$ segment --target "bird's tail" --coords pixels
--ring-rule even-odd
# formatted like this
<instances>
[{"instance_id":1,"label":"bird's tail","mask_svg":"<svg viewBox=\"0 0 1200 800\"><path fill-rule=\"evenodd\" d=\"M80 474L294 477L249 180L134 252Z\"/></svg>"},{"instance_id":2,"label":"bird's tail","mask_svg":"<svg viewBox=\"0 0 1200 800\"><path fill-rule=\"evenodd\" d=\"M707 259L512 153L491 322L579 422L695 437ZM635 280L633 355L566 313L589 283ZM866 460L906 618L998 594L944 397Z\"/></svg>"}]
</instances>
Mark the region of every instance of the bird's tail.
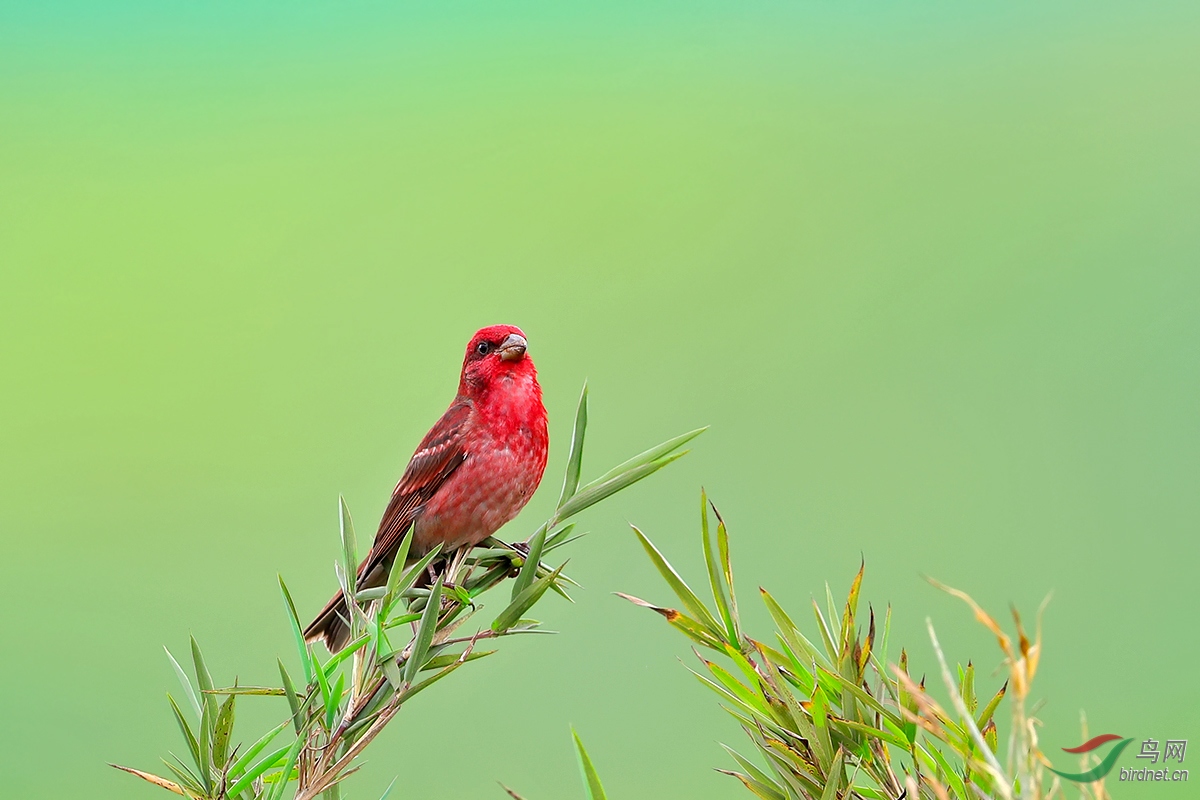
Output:
<instances>
[{"instance_id":1,"label":"bird's tail","mask_svg":"<svg viewBox=\"0 0 1200 800\"><path fill-rule=\"evenodd\" d=\"M348 609L342 593L340 589L304 631L305 642L314 642L322 639L330 653L337 653L348 644L351 630L348 621Z\"/></svg>"}]
</instances>

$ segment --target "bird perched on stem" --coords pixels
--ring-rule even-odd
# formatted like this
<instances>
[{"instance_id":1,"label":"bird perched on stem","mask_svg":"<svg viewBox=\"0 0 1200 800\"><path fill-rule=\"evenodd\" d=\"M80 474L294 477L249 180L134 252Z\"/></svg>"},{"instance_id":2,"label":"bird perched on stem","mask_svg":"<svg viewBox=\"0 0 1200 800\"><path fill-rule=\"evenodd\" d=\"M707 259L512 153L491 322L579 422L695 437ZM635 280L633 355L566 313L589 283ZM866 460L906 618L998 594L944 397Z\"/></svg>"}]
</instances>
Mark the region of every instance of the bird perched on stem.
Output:
<instances>
[{"instance_id":1,"label":"bird perched on stem","mask_svg":"<svg viewBox=\"0 0 1200 800\"><path fill-rule=\"evenodd\" d=\"M441 543L443 552L478 544L518 514L540 483L547 461L548 440L547 419L540 387L523 332L513 325L495 325L478 330L468 344L456 397L420 443L393 492L378 529L370 552L357 571L356 586L364 589L385 584L398 548L411 525L414 533L409 558L420 557ZM346 646L350 633L347 602L339 590L303 633L307 642L323 640L332 653Z\"/></svg>"}]
</instances>

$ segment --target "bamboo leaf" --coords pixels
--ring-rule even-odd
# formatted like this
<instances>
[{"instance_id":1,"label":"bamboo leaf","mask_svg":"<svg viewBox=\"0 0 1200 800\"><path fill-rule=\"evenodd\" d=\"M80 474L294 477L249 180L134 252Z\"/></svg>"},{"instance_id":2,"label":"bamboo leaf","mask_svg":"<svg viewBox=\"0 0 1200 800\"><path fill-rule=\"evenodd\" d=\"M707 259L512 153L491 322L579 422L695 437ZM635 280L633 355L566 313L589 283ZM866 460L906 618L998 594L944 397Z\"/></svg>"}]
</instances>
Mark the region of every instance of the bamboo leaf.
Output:
<instances>
[{"instance_id":1,"label":"bamboo leaf","mask_svg":"<svg viewBox=\"0 0 1200 800\"><path fill-rule=\"evenodd\" d=\"M291 679L282 661L277 659L278 666L283 684L284 691L287 698L292 717L291 718L297 735L301 732L302 723L299 714L301 705Z\"/></svg>"},{"instance_id":2,"label":"bamboo leaf","mask_svg":"<svg viewBox=\"0 0 1200 800\"><path fill-rule=\"evenodd\" d=\"M278 579L296 644L304 671L306 685L311 685L314 678L314 670L312 662L312 656L304 639L302 626L300 624L292 598L281 575Z\"/></svg>"},{"instance_id":3,"label":"bamboo leaf","mask_svg":"<svg viewBox=\"0 0 1200 800\"><path fill-rule=\"evenodd\" d=\"M706 426L683 434L668 440L618 465L603 475L586 485L584 489L597 486L621 474L649 464L678 449L707 430L709 426Z\"/></svg>"},{"instance_id":4,"label":"bamboo leaf","mask_svg":"<svg viewBox=\"0 0 1200 800\"><path fill-rule=\"evenodd\" d=\"M412 649L407 662L405 663L404 682L410 686L422 666L436 630L440 609L444 575L439 575L432 588L417 631L412 643Z\"/></svg>"},{"instance_id":5,"label":"bamboo leaf","mask_svg":"<svg viewBox=\"0 0 1200 800\"><path fill-rule=\"evenodd\" d=\"M546 526L541 526L532 538L526 559L514 581L510 600L514 600L522 591L532 584L538 569L546 540Z\"/></svg>"},{"instance_id":6,"label":"bamboo leaf","mask_svg":"<svg viewBox=\"0 0 1200 800\"><path fill-rule=\"evenodd\" d=\"M576 748L581 771L583 777L588 800L606 800L606 795L601 784L600 779L588 754L577 732L572 727L572 734Z\"/></svg>"},{"instance_id":7,"label":"bamboo leaf","mask_svg":"<svg viewBox=\"0 0 1200 800\"><path fill-rule=\"evenodd\" d=\"M703 550L713 598L724 626L726 640L733 646L737 648L739 638L731 612L724 582L724 577L719 556L713 549L709 527L707 494L701 490L701 526Z\"/></svg>"},{"instance_id":8,"label":"bamboo leaf","mask_svg":"<svg viewBox=\"0 0 1200 800\"><path fill-rule=\"evenodd\" d=\"M344 694L345 673L340 673L335 684L333 686L329 696L326 700L326 715L325 720L327 730L334 730L334 724L337 718L342 698Z\"/></svg>"},{"instance_id":9,"label":"bamboo leaf","mask_svg":"<svg viewBox=\"0 0 1200 800\"><path fill-rule=\"evenodd\" d=\"M585 381L579 401L573 429L571 447L569 454L560 498L556 507L560 509L576 492L579 485L585 433L587 422L587 401L588 389Z\"/></svg>"},{"instance_id":10,"label":"bamboo leaf","mask_svg":"<svg viewBox=\"0 0 1200 800\"><path fill-rule=\"evenodd\" d=\"M168 694L168 699L174 715L183 735L193 759L199 769L201 762L199 744L197 739L172 696Z\"/></svg>"},{"instance_id":11,"label":"bamboo leaf","mask_svg":"<svg viewBox=\"0 0 1200 800\"><path fill-rule=\"evenodd\" d=\"M301 748L305 740L304 737L298 737L287 751L287 755L282 768L279 779L272 788L269 796L271 800L280 800L284 793Z\"/></svg>"},{"instance_id":12,"label":"bamboo leaf","mask_svg":"<svg viewBox=\"0 0 1200 800\"><path fill-rule=\"evenodd\" d=\"M682 451L617 474L605 480L594 482L581 489L566 502L555 514L553 519L556 523L561 522L650 475L686 454L690 451Z\"/></svg>"},{"instance_id":13,"label":"bamboo leaf","mask_svg":"<svg viewBox=\"0 0 1200 800\"><path fill-rule=\"evenodd\" d=\"M343 553L343 566L349 591L345 595L349 602L355 596L358 560L357 553L357 543L351 516L343 496L339 494L339 530Z\"/></svg>"},{"instance_id":14,"label":"bamboo leaf","mask_svg":"<svg viewBox=\"0 0 1200 800\"><path fill-rule=\"evenodd\" d=\"M236 694L230 694L220 708L214 728L213 739L213 764L217 770L223 769L227 760L229 742L234 723Z\"/></svg>"},{"instance_id":15,"label":"bamboo leaf","mask_svg":"<svg viewBox=\"0 0 1200 800\"><path fill-rule=\"evenodd\" d=\"M650 540L635 526L631 526L652 562L692 616L703 624L718 638L722 638L722 627L718 624L709 611Z\"/></svg>"},{"instance_id":16,"label":"bamboo leaf","mask_svg":"<svg viewBox=\"0 0 1200 800\"><path fill-rule=\"evenodd\" d=\"M389 616L395 607L421 576L429 565L441 553L441 544L437 544L424 556L419 559L404 571L389 594L391 598L390 602L387 606L385 614Z\"/></svg>"},{"instance_id":17,"label":"bamboo leaf","mask_svg":"<svg viewBox=\"0 0 1200 800\"><path fill-rule=\"evenodd\" d=\"M239 757L231 767L228 774L230 779L236 780L245 770L258 754L288 726L290 719L285 721L266 733ZM229 792L231 796L236 796L237 792Z\"/></svg>"},{"instance_id":18,"label":"bamboo leaf","mask_svg":"<svg viewBox=\"0 0 1200 800\"><path fill-rule=\"evenodd\" d=\"M510 628L522 618L525 612L535 604L558 577L565 565L565 563L524 589L511 602L495 619L491 626L491 630L497 633L503 632Z\"/></svg>"},{"instance_id":19,"label":"bamboo leaf","mask_svg":"<svg viewBox=\"0 0 1200 800\"><path fill-rule=\"evenodd\" d=\"M197 682L202 694L202 704L206 707L211 707L210 711L213 721L215 721L217 710L216 698L204 692L210 692L213 688L213 682L196 639L192 636L190 640Z\"/></svg>"},{"instance_id":20,"label":"bamboo leaf","mask_svg":"<svg viewBox=\"0 0 1200 800\"><path fill-rule=\"evenodd\" d=\"M198 719L201 715L200 703L187 675L169 650L164 645L164 649L180 682L184 688L189 701Z\"/></svg>"},{"instance_id":21,"label":"bamboo leaf","mask_svg":"<svg viewBox=\"0 0 1200 800\"><path fill-rule=\"evenodd\" d=\"M415 525L410 525L402 540L392 563L387 582L384 607L390 607L392 600L404 589L400 588L406 573L407 561L411 546Z\"/></svg>"}]
</instances>

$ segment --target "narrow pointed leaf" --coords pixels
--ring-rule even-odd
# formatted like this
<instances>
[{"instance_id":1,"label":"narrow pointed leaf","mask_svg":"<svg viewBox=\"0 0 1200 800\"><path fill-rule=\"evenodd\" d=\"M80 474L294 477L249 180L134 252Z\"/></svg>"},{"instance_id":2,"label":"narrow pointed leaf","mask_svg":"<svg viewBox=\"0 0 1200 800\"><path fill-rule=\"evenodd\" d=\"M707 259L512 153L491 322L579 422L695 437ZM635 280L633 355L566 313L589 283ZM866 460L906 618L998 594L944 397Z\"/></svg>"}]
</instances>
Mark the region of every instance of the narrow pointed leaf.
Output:
<instances>
[{"instance_id":1,"label":"narrow pointed leaf","mask_svg":"<svg viewBox=\"0 0 1200 800\"><path fill-rule=\"evenodd\" d=\"M298 738L290 745L286 745L268 754L242 775L236 781L228 790L227 795L231 797L236 796L250 787L254 780L273 767L278 763L279 759L283 757L299 744L303 742L303 738Z\"/></svg>"},{"instance_id":2,"label":"narrow pointed leaf","mask_svg":"<svg viewBox=\"0 0 1200 800\"><path fill-rule=\"evenodd\" d=\"M668 440L618 465L603 475L588 484L585 489L599 485L622 473L647 465L674 451L706 431L708 427L706 426L683 434Z\"/></svg>"},{"instance_id":3,"label":"narrow pointed leaf","mask_svg":"<svg viewBox=\"0 0 1200 800\"><path fill-rule=\"evenodd\" d=\"M217 770L223 769L226 763L228 754L228 746L234 723L236 694L230 694L221 706L215 723L213 735L213 764Z\"/></svg>"},{"instance_id":4,"label":"narrow pointed leaf","mask_svg":"<svg viewBox=\"0 0 1200 800\"><path fill-rule=\"evenodd\" d=\"M538 569L546 540L546 529L543 525L532 537L526 559L514 581L510 599L514 600L522 591L532 584Z\"/></svg>"},{"instance_id":5,"label":"narrow pointed leaf","mask_svg":"<svg viewBox=\"0 0 1200 800\"><path fill-rule=\"evenodd\" d=\"M300 624L293 601L282 576L279 576L279 582L294 637L305 675L306 685L310 685L314 678L314 671L312 661L312 656L304 639L302 626Z\"/></svg>"},{"instance_id":6,"label":"narrow pointed leaf","mask_svg":"<svg viewBox=\"0 0 1200 800\"><path fill-rule=\"evenodd\" d=\"M585 433L587 422L587 401L588 389L585 381L578 404L572 436L572 442L564 478L564 482L557 508L561 508L576 492L579 485Z\"/></svg>"},{"instance_id":7,"label":"narrow pointed leaf","mask_svg":"<svg viewBox=\"0 0 1200 800\"><path fill-rule=\"evenodd\" d=\"M412 644L412 650L408 660L405 665L404 676L405 683L411 685L422 666L436 630L440 609L444 575L439 575L433 586Z\"/></svg>"},{"instance_id":8,"label":"narrow pointed leaf","mask_svg":"<svg viewBox=\"0 0 1200 800\"><path fill-rule=\"evenodd\" d=\"M399 587L405 575L408 556L411 546L415 526L411 525L403 538L393 561L386 586L387 588L385 606L389 606L393 598L402 591Z\"/></svg>"},{"instance_id":9,"label":"narrow pointed leaf","mask_svg":"<svg viewBox=\"0 0 1200 800\"><path fill-rule=\"evenodd\" d=\"M339 529L343 552L343 565L349 590L345 597L350 598L354 597L356 588L356 576L358 563L357 550L357 543L351 516L343 496L339 495Z\"/></svg>"},{"instance_id":10,"label":"narrow pointed leaf","mask_svg":"<svg viewBox=\"0 0 1200 800\"><path fill-rule=\"evenodd\" d=\"M512 600L508 607L501 612L492 623L491 628L494 632L500 633L512 627L523 617L524 613L536 603L550 586L554 584L566 563L541 578L526 588Z\"/></svg>"},{"instance_id":11,"label":"narrow pointed leaf","mask_svg":"<svg viewBox=\"0 0 1200 800\"><path fill-rule=\"evenodd\" d=\"M209 710L214 723L217 711L217 702L215 697L210 694L203 694L213 689L213 682L196 639L192 636L190 641L197 681L201 694L201 702L206 707L212 706Z\"/></svg>"},{"instance_id":12,"label":"narrow pointed leaf","mask_svg":"<svg viewBox=\"0 0 1200 800\"><path fill-rule=\"evenodd\" d=\"M174 715L189 749L191 755L195 764L199 768L202 762L200 756L199 743L197 739L172 696L168 694L168 699Z\"/></svg>"},{"instance_id":13,"label":"narrow pointed leaf","mask_svg":"<svg viewBox=\"0 0 1200 800\"><path fill-rule=\"evenodd\" d=\"M644 534L635 526L631 526L652 562L693 617L709 628L714 635L722 638L722 627L718 624L709 611L665 558Z\"/></svg>"},{"instance_id":14,"label":"narrow pointed leaf","mask_svg":"<svg viewBox=\"0 0 1200 800\"><path fill-rule=\"evenodd\" d=\"M301 731L302 723L299 715L300 707L300 702L291 679L282 661L277 659L277 661L285 693L291 712L293 725L297 734Z\"/></svg>"},{"instance_id":15,"label":"narrow pointed leaf","mask_svg":"<svg viewBox=\"0 0 1200 800\"><path fill-rule=\"evenodd\" d=\"M587 794L588 800L606 800L606 795L594 766L577 732L572 727L572 733Z\"/></svg>"},{"instance_id":16,"label":"narrow pointed leaf","mask_svg":"<svg viewBox=\"0 0 1200 800\"><path fill-rule=\"evenodd\" d=\"M555 522L561 522L595 504L639 481L685 455L690 451L682 451L617 474L605 480L592 483L582 489L571 498L554 514Z\"/></svg>"},{"instance_id":17,"label":"narrow pointed leaf","mask_svg":"<svg viewBox=\"0 0 1200 800\"><path fill-rule=\"evenodd\" d=\"M230 778L236 780L238 776L242 775L246 769L258 754L288 726L290 719L285 721L266 733L239 757L231 767L229 771Z\"/></svg>"},{"instance_id":18,"label":"narrow pointed leaf","mask_svg":"<svg viewBox=\"0 0 1200 800\"><path fill-rule=\"evenodd\" d=\"M270 800L280 800L284 794L301 748L304 742L303 737L298 737L287 752L287 756L280 774L279 779L272 788L270 795Z\"/></svg>"},{"instance_id":19,"label":"narrow pointed leaf","mask_svg":"<svg viewBox=\"0 0 1200 800\"><path fill-rule=\"evenodd\" d=\"M394 590L390 592L391 600L386 610L386 614L390 616L395 607L421 576L429 565L441 553L441 545L437 544L431 551L411 565L396 582Z\"/></svg>"},{"instance_id":20,"label":"narrow pointed leaf","mask_svg":"<svg viewBox=\"0 0 1200 800\"><path fill-rule=\"evenodd\" d=\"M726 640L735 648L738 643L738 636L731 613L718 555L714 551L710 535L708 513L708 502L705 492L701 490L701 526L703 550L713 598L724 626Z\"/></svg>"},{"instance_id":21,"label":"narrow pointed leaf","mask_svg":"<svg viewBox=\"0 0 1200 800\"><path fill-rule=\"evenodd\" d=\"M185 692L198 720L201 715L200 703L196 693L186 673L182 668L169 650L164 646L165 651L181 684L183 685Z\"/></svg>"}]
</instances>

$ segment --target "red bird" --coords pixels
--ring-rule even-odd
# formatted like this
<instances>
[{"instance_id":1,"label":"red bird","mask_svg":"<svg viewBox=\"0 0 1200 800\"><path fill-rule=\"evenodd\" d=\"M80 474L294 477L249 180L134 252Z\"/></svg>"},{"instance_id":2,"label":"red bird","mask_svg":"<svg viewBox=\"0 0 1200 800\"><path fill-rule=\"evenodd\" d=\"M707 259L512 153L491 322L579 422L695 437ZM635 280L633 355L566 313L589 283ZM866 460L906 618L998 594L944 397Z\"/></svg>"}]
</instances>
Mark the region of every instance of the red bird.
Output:
<instances>
[{"instance_id":1,"label":"red bird","mask_svg":"<svg viewBox=\"0 0 1200 800\"><path fill-rule=\"evenodd\" d=\"M547 461L548 440L547 419L541 391L523 332L515 326L497 325L480 329L470 340L463 363L457 396L419 445L394 490L369 553L357 571L357 585L362 588L384 585L403 536L415 525L409 558L418 558L440 543L444 552L480 543L519 513L540 483ZM307 642L323 639L331 652L339 651L349 642L348 609L340 590L303 633Z\"/></svg>"}]
</instances>

